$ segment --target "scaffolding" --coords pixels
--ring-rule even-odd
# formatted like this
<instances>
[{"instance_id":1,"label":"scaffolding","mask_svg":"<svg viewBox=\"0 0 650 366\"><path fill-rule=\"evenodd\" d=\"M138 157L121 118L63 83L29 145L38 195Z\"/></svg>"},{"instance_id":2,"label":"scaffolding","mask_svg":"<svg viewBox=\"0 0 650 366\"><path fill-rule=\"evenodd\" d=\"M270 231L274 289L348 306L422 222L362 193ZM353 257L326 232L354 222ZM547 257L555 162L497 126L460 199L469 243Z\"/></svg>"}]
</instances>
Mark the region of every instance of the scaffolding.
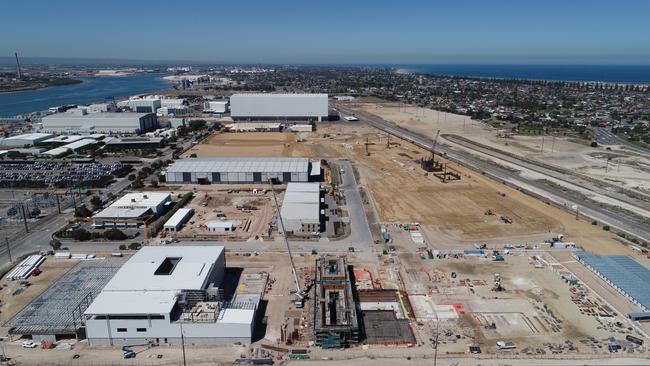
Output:
<instances>
[{"instance_id":1,"label":"scaffolding","mask_svg":"<svg viewBox=\"0 0 650 366\"><path fill-rule=\"evenodd\" d=\"M25 335L72 336L77 337L79 329L83 327L83 313L92 301L118 270L122 262L117 260L109 260L100 262L91 261L81 262L67 272L63 276L6 322L3 326L9 329L9 333L15 335Z\"/></svg>"},{"instance_id":2,"label":"scaffolding","mask_svg":"<svg viewBox=\"0 0 650 366\"><path fill-rule=\"evenodd\" d=\"M334 258L322 257L316 260L316 266L314 303L314 320L313 324L314 340L316 344L324 348L344 348L359 342L360 336L357 314L357 305L354 296L352 283L345 256Z\"/></svg>"}]
</instances>

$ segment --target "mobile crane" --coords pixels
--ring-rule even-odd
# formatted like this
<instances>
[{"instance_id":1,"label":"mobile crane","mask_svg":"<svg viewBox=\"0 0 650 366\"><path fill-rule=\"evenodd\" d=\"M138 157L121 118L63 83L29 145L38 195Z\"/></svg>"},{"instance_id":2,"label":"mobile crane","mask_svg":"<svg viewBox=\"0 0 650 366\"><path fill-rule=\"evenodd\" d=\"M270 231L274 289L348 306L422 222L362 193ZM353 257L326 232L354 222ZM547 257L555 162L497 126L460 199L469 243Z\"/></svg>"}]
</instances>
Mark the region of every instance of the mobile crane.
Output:
<instances>
[{"instance_id":1,"label":"mobile crane","mask_svg":"<svg viewBox=\"0 0 650 366\"><path fill-rule=\"evenodd\" d=\"M269 179L270 186L272 191L280 225L282 232L283 237L287 250L290 261L293 278L294 280L296 301L295 299L294 303L295 308L303 308L306 294L301 288L300 283L288 239L280 211L280 208L275 190L274 189L273 183L272 179Z\"/></svg>"}]
</instances>

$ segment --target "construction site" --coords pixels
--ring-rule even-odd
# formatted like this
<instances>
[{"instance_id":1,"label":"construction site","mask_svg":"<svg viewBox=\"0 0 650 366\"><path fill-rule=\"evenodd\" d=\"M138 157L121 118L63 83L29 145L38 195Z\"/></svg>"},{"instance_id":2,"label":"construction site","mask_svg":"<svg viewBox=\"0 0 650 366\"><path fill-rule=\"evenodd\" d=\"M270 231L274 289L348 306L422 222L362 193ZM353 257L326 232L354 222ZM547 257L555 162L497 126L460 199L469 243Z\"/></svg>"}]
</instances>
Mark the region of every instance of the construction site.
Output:
<instances>
[{"instance_id":1,"label":"construction site","mask_svg":"<svg viewBox=\"0 0 650 366\"><path fill-rule=\"evenodd\" d=\"M255 287L251 276L265 273L259 319L250 344L211 348L190 345L188 355L197 364L223 358L308 359L349 360L367 356L368 348L378 357L431 359L432 354L450 359L481 354L487 357L547 358L610 357L613 348L632 358L648 358L648 347L633 340L647 340L649 323L629 320L626 314L642 311L571 255L580 250L599 255L624 254L648 268L648 257L617 240L614 234L591 224L589 220L504 185L436 153L437 130L431 133L433 148L425 149L364 124L322 123L314 131L288 134L274 132L216 133L186 152L202 158L236 156L280 156L327 160L323 185L336 206L327 207L351 229L343 236L297 237L288 233L280 213L287 185L253 184L161 184L174 195L191 191L195 196L185 205L193 214L174 231L164 231L154 245L171 241L225 246L228 267L239 268L247 286ZM143 355L161 354L164 360L181 360L177 348L144 350ZM76 351L84 356L94 350L80 346ZM23 307L13 304L14 314ZM107 361L116 357L106 352ZM51 266L49 258L41 267Z\"/></svg>"}]
</instances>

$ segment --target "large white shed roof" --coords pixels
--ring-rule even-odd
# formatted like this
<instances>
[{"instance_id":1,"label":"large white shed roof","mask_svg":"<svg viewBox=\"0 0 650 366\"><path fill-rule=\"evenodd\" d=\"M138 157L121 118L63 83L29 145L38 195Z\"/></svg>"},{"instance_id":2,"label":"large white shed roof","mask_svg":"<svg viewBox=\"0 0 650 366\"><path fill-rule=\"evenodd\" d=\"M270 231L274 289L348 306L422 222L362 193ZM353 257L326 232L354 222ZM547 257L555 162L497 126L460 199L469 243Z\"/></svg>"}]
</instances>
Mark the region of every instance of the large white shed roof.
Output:
<instances>
[{"instance_id":1,"label":"large white shed roof","mask_svg":"<svg viewBox=\"0 0 650 366\"><path fill-rule=\"evenodd\" d=\"M222 157L220 158L188 158L177 161L166 170L169 172L219 172L223 173L232 172L266 172L270 173L285 172L302 172L307 173L309 168L309 160L305 158L277 157Z\"/></svg>"}]
</instances>

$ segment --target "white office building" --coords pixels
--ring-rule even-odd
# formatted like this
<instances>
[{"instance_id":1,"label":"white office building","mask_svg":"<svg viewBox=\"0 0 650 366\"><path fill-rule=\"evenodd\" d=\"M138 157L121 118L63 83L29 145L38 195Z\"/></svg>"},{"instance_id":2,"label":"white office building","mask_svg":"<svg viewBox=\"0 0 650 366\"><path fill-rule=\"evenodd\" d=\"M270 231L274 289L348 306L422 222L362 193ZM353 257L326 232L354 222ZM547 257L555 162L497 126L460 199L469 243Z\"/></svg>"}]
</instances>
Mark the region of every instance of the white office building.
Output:
<instances>
[{"instance_id":1,"label":"white office building","mask_svg":"<svg viewBox=\"0 0 650 366\"><path fill-rule=\"evenodd\" d=\"M80 109L74 109L64 113L59 113L43 117L42 120L43 131L52 133L77 134L102 133L113 134L139 134L156 129L158 125L155 114L151 113L131 113L127 112L119 113L88 113L84 110Z\"/></svg>"},{"instance_id":2,"label":"white office building","mask_svg":"<svg viewBox=\"0 0 650 366\"><path fill-rule=\"evenodd\" d=\"M321 121L327 119L328 115L328 94L287 94L265 93L251 93L249 94L235 94L230 97L230 105L231 115L234 120L294 120Z\"/></svg>"},{"instance_id":3,"label":"white office building","mask_svg":"<svg viewBox=\"0 0 650 366\"><path fill-rule=\"evenodd\" d=\"M128 108L132 111L138 113L155 113L162 106L160 98L138 98L136 99L131 99L123 101L118 102L117 106L121 108Z\"/></svg>"},{"instance_id":4,"label":"white office building","mask_svg":"<svg viewBox=\"0 0 650 366\"><path fill-rule=\"evenodd\" d=\"M221 100L217 101L208 101L204 102L203 107L204 112L208 113L221 114L225 113L228 111L228 107L229 103L227 100Z\"/></svg>"},{"instance_id":5,"label":"white office building","mask_svg":"<svg viewBox=\"0 0 650 366\"><path fill-rule=\"evenodd\" d=\"M321 210L321 204L324 199L321 195L320 183L288 183L281 210L282 219L286 232L290 232L296 234L309 234L316 233L321 231L321 219L324 214Z\"/></svg>"},{"instance_id":6,"label":"white office building","mask_svg":"<svg viewBox=\"0 0 650 366\"><path fill-rule=\"evenodd\" d=\"M93 226L98 227L121 227L138 226L151 217L157 217L161 215L170 207L172 202L170 193L160 192L135 192L126 194L117 200L108 207L93 216Z\"/></svg>"},{"instance_id":7,"label":"white office building","mask_svg":"<svg viewBox=\"0 0 650 366\"><path fill-rule=\"evenodd\" d=\"M262 294L236 296L228 302L224 301L222 287L226 262L223 246L149 246L141 249L123 265L84 312L87 337L91 345L156 344L181 344L181 332L186 344L225 344L237 342L251 343L257 307Z\"/></svg>"}]
</instances>

